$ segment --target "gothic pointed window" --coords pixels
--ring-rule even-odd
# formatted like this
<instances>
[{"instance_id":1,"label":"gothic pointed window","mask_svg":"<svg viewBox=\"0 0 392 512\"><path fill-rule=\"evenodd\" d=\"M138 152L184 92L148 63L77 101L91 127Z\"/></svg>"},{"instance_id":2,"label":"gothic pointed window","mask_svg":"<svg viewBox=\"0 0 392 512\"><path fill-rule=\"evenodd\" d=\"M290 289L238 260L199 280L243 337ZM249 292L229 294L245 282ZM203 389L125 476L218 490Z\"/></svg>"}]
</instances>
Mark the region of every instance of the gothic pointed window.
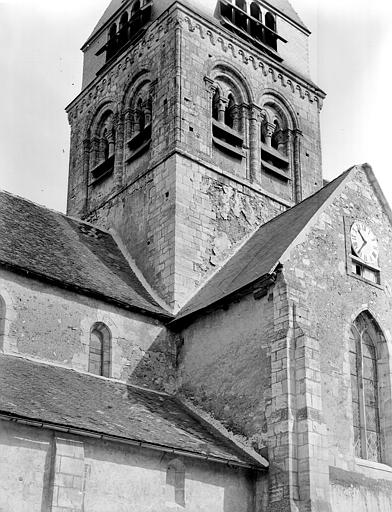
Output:
<instances>
[{"instance_id":1,"label":"gothic pointed window","mask_svg":"<svg viewBox=\"0 0 392 512\"><path fill-rule=\"evenodd\" d=\"M378 335L376 325L369 314L365 312L358 316L351 327L350 346L350 365L352 396L353 424L354 434L354 450L357 457L374 461L381 461L381 444L379 398L378 393L378 375L376 345Z\"/></svg>"},{"instance_id":2,"label":"gothic pointed window","mask_svg":"<svg viewBox=\"0 0 392 512\"><path fill-rule=\"evenodd\" d=\"M102 323L97 323L93 328L90 334L89 359L88 372L105 377L110 377L110 349L111 339L110 332L106 325Z\"/></svg>"}]
</instances>

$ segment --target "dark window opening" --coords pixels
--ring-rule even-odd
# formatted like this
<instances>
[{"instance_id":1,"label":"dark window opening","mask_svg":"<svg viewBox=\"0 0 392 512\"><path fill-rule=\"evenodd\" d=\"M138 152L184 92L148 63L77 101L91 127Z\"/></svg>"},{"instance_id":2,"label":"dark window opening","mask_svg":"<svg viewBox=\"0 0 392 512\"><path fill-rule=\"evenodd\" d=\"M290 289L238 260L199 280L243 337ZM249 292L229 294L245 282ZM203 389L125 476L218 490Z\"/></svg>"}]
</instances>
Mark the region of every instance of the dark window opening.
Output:
<instances>
[{"instance_id":1,"label":"dark window opening","mask_svg":"<svg viewBox=\"0 0 392 512\"><path fill-rule=\"evenodd\" d=\"M90 337L88 371L93 374L108 377L110 376L110 348L111 338L109 329L103 324L97 324L91 332Z\"/></svg>"},{"instance_id":2,"label":"dark window opening","mask_svg":"<svg viewBox=\"0 0 392 512\"><path fill-rule=\"evenodd\" d=\"M277 150L279 150L279 144L280 132L280 128L278 123L275 119L274 123L275 127L274 133L272 134L271 141L271 147Z\"/></svg>"},{"instance_id":3,"label":"dark window opening","mask_svg":"<svg viewBox=\"0 0 392 512\"><path fill-rule=\"evenodd\" d=\"M233 96L230 93L229 97L229 101L227 106L225 110L224 122L228 127L233 128L234 124L234 112L235 104Z\"/></svg>"},{"instance_id":4,"label":"dark window opening","mask_svg":"<svg viewBox=\"0 0 392 512\"><path fill-rule=\"evenodd\" d=\"M142 7L139 0L133 3L130 18L128 12L124 12L121 16L119 23L118 32L116 23L113 23L109 29L107 43L95 54L98 55L106 51L106 62L111 59L129 43L137 37L141 32L142 27L150 20L151 16L152 0L148 0Z\"/></svg>"},{"instance_id":5,"label":"dark window opening","mask_svg":"<svg viewBox=\"0 0 392 512\"><path fill-rule=\"evenodd\" d=\"M250 33L254 38L261 40L263 40L263 28L261 22L262 22L262 16L261 11L258 5L254 2L250 5L250 12L251 18L249 23ZM258 20L260 23L258 23L254 20Z\"/></svg>"},{"instance_id":6,"label":"dark window opening","mask_svg":"<svg viewBox=\"0 0 392 512\"><path fill-rule=\"evenodd\" d=\"M235 10L235 18L234 22L236 26L245 31L247 31L247 25L248 18L246 14L246 4L245 0L235 0L235 5L239 8ZM240 12L240 10L242 11L244 12Z\"/></svg>"},{"instance_id":7,"label":"dark window opening","mask_svg":"<svg viewBox=\"0 0 392 512\"><path fill-rule=\"evenodd\" d=\"M275 21L275 17L269 12L267 12L265 16L265 43L276 51L277 49L276 25Z\"/></svg>"},{"instance_id":8,"label":"dark window opening","mask_svg":"<svg viewBox=\"0 0 392 512\"><path fill-rule=\"evenodd\" d=\"M245 0L235 0L233 4L228 0L220 0L220 11L222 18L222 22L225 26L243 37L247 38L246 34L249 34L248 39L268 53L281 60L277 54L277 40L279 39L284 43L288 42L285 39L276 33L276 23L275 16L270 12L266 13L263 24L262 14L260 8L256 2L251 2L248 13Z\"/></svg>"}]
</instances>

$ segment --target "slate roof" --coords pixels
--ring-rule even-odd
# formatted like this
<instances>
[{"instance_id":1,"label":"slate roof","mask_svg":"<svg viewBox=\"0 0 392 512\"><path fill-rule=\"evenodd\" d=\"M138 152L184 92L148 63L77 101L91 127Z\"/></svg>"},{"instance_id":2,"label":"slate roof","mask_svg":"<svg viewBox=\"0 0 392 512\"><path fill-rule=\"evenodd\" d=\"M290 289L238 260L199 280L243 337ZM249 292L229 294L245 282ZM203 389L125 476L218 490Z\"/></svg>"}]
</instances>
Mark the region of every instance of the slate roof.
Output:
<instances>
[{"instance_id":1,"label":"slate roof","mask_svg":"<svg viewBox=\"0 0 392 512\"><path fill-rule=\"evenodd\" d=\"M171 318L170 314L159 305L144 287L109 233L82 222L53 211L6 192L0 192L0 265L58 285L64 287L127 307L148 312L160 318Z\"/></svg>"},{"instance_id":2,"label":"slate roof","mask_svg":"<svg viewBox=\"0 0 392 512\"><path fill-rule=\"evenodd\" d=\"M52 427L54 425L71 428L96 434L109 436L119 441L132 440L159 448L169 448L190 454L196 454L214 459L219 462L229 462L235 465L261 466L257 453L255 458L239 449L235 444L223 436L214 435L194 417L187 412L175 398L168 395L114 381L76 372L72 370L40 363L12 356L0 356L0 415L41 422Z\"/></svg>"},{"instance_id":3,"label":"slate roof","mask_svg":"<svg viewBox=\"0 0 392 512\"><path fill-rule=\"evenodd\" d=\"M177 314L175 321L198 312L243 289L274 270L282 256L291 244L321 207L331 196L351 171L351 168L314 194L268 222L257 229L236 252L204 285Z\"/></svg>"},{"instance_id":4,"label":"slate roof","mask_svg":"<svg viewBox=\"0 0 392 512\"><path fill-rule=\"evenodd\" d=\"M297 13L290 4L288 0L265 0L265 3L277 10L300 26L308 32L309 31ZM124 0L112 0L104 12L87 41L86 45L115 14L122 6L125 3ZM215 0L205 0L201 2L198 0L180 0L180 2L194 9L202 14L212 17L217 3ZM174 0L154 0L153 9L152 20L156 19L157 17L174 3Z\"/></svg>"}]
</instances>

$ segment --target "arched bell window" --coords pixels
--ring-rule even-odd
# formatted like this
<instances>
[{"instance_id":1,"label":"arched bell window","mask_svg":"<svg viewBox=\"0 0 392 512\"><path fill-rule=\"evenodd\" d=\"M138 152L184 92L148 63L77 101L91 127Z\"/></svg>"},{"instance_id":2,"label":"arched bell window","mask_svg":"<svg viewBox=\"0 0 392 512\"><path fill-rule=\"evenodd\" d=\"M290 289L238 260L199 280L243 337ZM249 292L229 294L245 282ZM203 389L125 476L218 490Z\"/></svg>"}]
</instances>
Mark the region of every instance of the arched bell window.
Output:
<instances>
[{"instance_id":1,"label":"arched bell window","mask_svg":"<svg viewBox=\"0 0 392 512\"><path fill-rule=\"evenodd\" d=\"M105 377L110 377L111 349L111 335L107 326L102 323L98 323L93 326L90 334L89 357L88 372Z\"/></svg>"},{"instance_id":2,"label":"arched bell window","mask_svg":"<svg viewBox=\"0 0 392 512\"><path fill-rule=\"evenodd\" d=\"M110 110L106 110L100 117L99 121L94 124L93 132L91 135L91 143L90 166L92 177L95 180L99 179L111 173L114 169L115 148L116 140L116 132L114 122L114 113Z\"/></svg>"},{"instance_id":3,"label":"arched bell window","mask_svg":"<svg viewBox=\"0 0 392 512\"><path fill-rule=\"evenodd\" d=\"M114 56L116 54L117 50L117 27L116 23L113 23L110 28L109 31L108 35L106 58L108 60Z\"/></svg>"},{"instance_id":4,"label":"arched bell window","mask_svg":"<svg viewBox=\"0 0 392 512\"><path fill-rule=\"evenodd\" d=\"M269 12L268 11L265 15L265 43L276 51L277 49L276 25L276 24L274 15Z\"/></svg>"},{"instance_id":5,"label":"arched bell window","mask_svg":"<svg viewBox=\"0 0 392 512\"><path fill-rule=\"evenodd\" d=\"M121 17L120 19L119 28L119 37L118 35L119 41L119 47L121 47L125 44L126 44L129 39L129 32L128 17L128 13L124 12Z\"/></svg>"},{"instance_id":6,"label":"arched bell window","mask_svg":"<svg viewBox=\"0 0 392 512\"><path fill-rule=\"evenodd\" d=\"M255 38L262 40L263 37L261 21L262 23L262 14L259 6L256 2L252 2L250 6L250 11L251 19L249 25L250 31L250 35ZM257 23L258 20L261 23Z\"/></svg>"},{"instance_id":7,"label":"arched bell window","mask_svg":"<svg viewBox=\"0 0 392 512\"><path fill-rule=\"evenodd\" d=\"M238 9L235 10L235 25L241 29L245 31L247 31L247 21L246 8L246 4L245 0L235 0L235 4Z\"/></svg>"},{"instance_id":8,"label":"arched bell window","mask_svg":"<svg viewBox=\"0 0 392 512\"><path fill-rule=\"evenodd\" d=\"M368 312L363 312L356 319L351 326L350 345L350 366L353 416L354 446L355 456L365 459L380 462L382 458L382 449L380 423L379 390L377 344L381 339L382 335L376 323Z\"/></svg>"}]
</instances>

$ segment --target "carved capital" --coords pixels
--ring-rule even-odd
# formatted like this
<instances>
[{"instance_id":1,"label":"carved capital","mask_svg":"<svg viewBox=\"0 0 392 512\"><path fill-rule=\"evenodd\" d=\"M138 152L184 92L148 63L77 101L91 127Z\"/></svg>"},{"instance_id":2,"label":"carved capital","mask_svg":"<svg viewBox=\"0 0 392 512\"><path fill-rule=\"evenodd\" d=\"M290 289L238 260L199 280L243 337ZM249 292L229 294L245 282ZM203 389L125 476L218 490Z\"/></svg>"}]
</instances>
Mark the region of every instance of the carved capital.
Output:
<instances>
[{"instance_id":1,"label":"carved capital","mask_svg":"<svg viewBox=\"0 0 392 512\"><path fill-rule=\"evenodd\" d=\"M212 95L213 95L217 87L213 79L207 76L204 77L205 86L206 90Z\"/></svg>"}]
</instances>

